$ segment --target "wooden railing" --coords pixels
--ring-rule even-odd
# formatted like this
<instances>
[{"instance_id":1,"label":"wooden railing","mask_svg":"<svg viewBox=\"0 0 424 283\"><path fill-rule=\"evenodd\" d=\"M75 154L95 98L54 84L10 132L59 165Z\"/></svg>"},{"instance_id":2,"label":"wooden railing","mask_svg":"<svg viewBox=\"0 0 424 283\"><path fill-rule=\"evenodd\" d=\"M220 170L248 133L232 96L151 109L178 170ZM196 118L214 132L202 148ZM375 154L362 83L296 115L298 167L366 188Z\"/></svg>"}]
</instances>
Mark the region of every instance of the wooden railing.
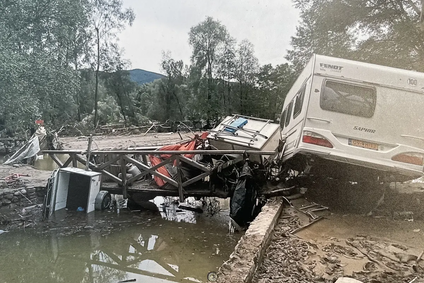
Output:
<instances>
[{"instance_id":1,"label":"wooden railing","mask_svg":"<svg viewBox=\"0 0 424 283\"><path fill-rule=\"evenodd\" d=\"M211 168L184 156L195 154L216 156L233 155L249 156L251 155L270 156L276 153L272 151L234 150L206 150L184 151L168 151L146 150L123 150L101 151L91 151L88 155L86 151L66 150L44 150L43 153L48 154L60 168L67 167L75 167L82 166L97 172L101 172L103 176L119 185L125 198L127 197L127 189L138 180L146 176L155 176L160 178L177 190L180 200L183 201L186 187L211 175L217 168ZM184 163L200 170L201 173L183 181L182 166ZM175 179L168 177L155 170L168 164L172 164L176 169L177 173ZM165 159L157 165L152 166L149 161L148 155L170 155L170 157ZM127 178L127 170L128 164L135 166L140 170L139 174ZM111 170L111 166L118 167L121 177ZM67 155L68 157L64 163L56 155ZM87 163L87 156L91 156L90 157Z\"/></svg>"}]
</instances>

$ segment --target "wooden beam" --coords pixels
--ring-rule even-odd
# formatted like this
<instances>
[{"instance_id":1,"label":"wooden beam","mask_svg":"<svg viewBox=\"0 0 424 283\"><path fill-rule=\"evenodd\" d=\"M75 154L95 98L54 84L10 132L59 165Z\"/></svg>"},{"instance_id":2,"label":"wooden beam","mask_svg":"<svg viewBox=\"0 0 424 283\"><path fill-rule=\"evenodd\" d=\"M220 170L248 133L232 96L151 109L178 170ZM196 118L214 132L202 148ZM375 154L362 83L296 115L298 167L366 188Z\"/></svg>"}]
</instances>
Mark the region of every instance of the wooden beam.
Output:
<instances>
[{"instance_id":1,"label":"wooden beam","mask_svg":"<svg viewBox=\"0 0 424 283\"><path fill-rule=\"evenodd\" d=\"M180 159L181 161L190 165L201 170L206 172L211 170L211 169L207 167L202 165L197 162L182 155L181 154Z\"/></svg>"},{"instance_id":2,"label":"wooden beam","mask_svg":"<svg viewBox=\"0 0 424 283\"><path fill-rule=\"evenodd\" d=\"M176 158L177 176L178 188L179 196L179 200L180 202L184 202L184 192L182 184L182 177L181 164L180 157L182 156L177 156Z\"/></svg>"},{"instance_id":3,"label":"wooden beam","mask_svg":"<svg viewBox=\"0 0 424 283\"><path fill-rule=\"evenodd\" d=\"M98 168L98 169L102 170L113 163L114 163L120 159L121 157L122 156L118 155L116 156L112 159L105 163L101 164Z\"/></svg>"},{"instance_id":4,"label":"wooden beam","mask_svg":"<svg viewBox=\"0 0 424 283\"><path fill-rule=\"evenodd\" d=\"M121 168L121 176L123 188L122 190L123 198L126 199L128 198L127 192L127 188L126 167L126 163L125 156L123 155L120 156Z\"/></svg>"},{"instance_id":5,"label":"wooden beam","mask_svg":"<svg viewBox=\"0 0 424 283\"><path fill-rule=\"evenodd\" d=\"M199 175L188 180L183 183L182 182L182 187L185 187L194 183L212 174L212 171L208 171L210 172L206 172Z\"/></svg>"},{"instance_id":6,"label":"wooden beam","mask_svg":"<svg viewBox=\"0 0 424 283\"><path fill-rule=\"evenodd\" d=\"M71 162L73 159L71 155L70 155L68 159L67 159L63 165L63 167L68 167L68 166Z\"/></svg>"},{"instance_id":7,"label":"wooden beam","mask_svg":"<svg viewBox=\"0 0 424 283\"><path fill-rule=\"evenodd\" d=\"M248 150L187 150L181 151L169 150L165 151L139 150L118 150L102 151L97 150L90 152L93 154L100 154L98 155L107 154L120 154L129 155L133 154L150 155L160 155L164 154L173 155L195 154L214 155L238 154L261 155L271 155L275 153L275 151L270 151Z\"/></svg>"},{"instance_id":8,"label":"wooden beam","mask_svg":"<svg viewBox=\"0 0 424 283\"><path fill-rule=\"evenodd\" d=\"M178 188L178 183L174 180L156 171L156 169L157 169L175 160L175 156L170 157L172 158L167 159L153 167L149 167L146 165L130 157L126 156L124 156L125 159L130 162L136 165L140 170L144 170L144 171L137 175L129 179L132 182L145 175L149 173L162 179L177 188Z\"/></svg>"},{"instance_id":9,"label":"wooden beam","mask_svg":"<svg viewBox=\"0 0 424 283\"><path fill-rule=\"evenodd\" d=\"M117 184L122 185L123 185L122 180L111 173L105 170L98 170L97 166L94 164L90 162L89 164L91 169L93 169L93 171L100 172L104 174L114 180ZM86 164L86 160L80 156L76 155L75 154L75 159L79 162L84 165Z\"/></svg>"},{"instance_id":10,"label":"wooden beam","mask_svg":"<svg viewBox=\"0 0 424 283\"><path fill-rule=\"evenodd\" d=\"M57 165L61 168L63 168L63 163L57 158L55 154L49 154L49 155Z\"/></svg>"},{"instance_id":11,"label":"wooden beam","mask_svg":"<svg viewBox=\"0 0 424 283\"><path fill-rule=\"evenodd\" d=\"M76 157L76 154L74 153L69 154L72 156L72 166L75 168L77 168L78 164Z\"/></svg>"}]
</instances>

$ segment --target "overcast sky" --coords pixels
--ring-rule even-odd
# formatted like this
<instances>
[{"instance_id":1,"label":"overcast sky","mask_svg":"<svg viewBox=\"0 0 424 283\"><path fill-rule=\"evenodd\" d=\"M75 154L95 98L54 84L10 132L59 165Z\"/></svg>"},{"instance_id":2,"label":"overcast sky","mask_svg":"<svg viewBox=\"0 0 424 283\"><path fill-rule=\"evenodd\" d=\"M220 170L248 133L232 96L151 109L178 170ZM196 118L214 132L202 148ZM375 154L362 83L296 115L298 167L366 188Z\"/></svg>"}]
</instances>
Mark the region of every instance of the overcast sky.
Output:
<instances>
[{"instance_id":1,"label":"overcast sky","mask_svg":"<svg viewBox=\"0 0 424 283\"><path fill-rule=\"evenodd\" d=\"M230 35L240 43L243 39L247 39L254 45L256 57L261 65L270 63L274 66L285 62L286 50L290 48L290 37L294 35L296 26L298 22L298 13L290 0L148 0L123 0L124 7L131 7L137 15L132 27L127 27L120 35L120 45L124 50L124 58L131 60L131 70L136 68L161 73L160 64L162 57L162 51L170 51L172 59L183 60L185 64L190 64L191 47L188 43L188 35L190 28L197 25L209 16L218 21L227 28Z\"/></svg>"}]
</instances>

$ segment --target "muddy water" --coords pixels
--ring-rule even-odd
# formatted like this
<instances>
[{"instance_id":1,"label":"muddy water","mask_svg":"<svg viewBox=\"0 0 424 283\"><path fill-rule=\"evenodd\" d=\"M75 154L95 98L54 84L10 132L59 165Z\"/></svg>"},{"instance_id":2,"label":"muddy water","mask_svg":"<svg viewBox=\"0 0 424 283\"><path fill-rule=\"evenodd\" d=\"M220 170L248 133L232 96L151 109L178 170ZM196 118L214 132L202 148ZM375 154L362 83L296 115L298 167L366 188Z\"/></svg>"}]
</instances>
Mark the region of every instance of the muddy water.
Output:
<instances>
[{"instance_id":1,"label":"muddy water","mask_svg":"<svg viewBox=\"0 0 424 283\"><path fill-rule=\"evenodd\" d=\"M104 283L128 280L134 282L207 282L206 276L211 271L215 271L229 256L241 235L228 235L228 212L225 208L213 216L207 212L200 214L180 210L162 199L154 199L159 205L159 212L145 212L122 210L119 215L113 211L86 214L82 212L64 211L38 229L0 234L0 282L29 282L33 283L60 282L93 282Z\"/></svg>"},{"instance_id":2,"label":"muddy water","mask_svg":"<svg viewBox=\"0 0 424 283\"><path fill-rule=\"evenodd\" d=\"M45 155L40 155L38 156L36 162L35 160L34 167L37 169L42 170L46 170L50 171L60 168L48 154L43 154ZM57 154L56 156L63 164L69 157L69 155L65 154ZM80 163L78 163L78 167L83 168L85 167Z\"/></svg>"}]
</instances>

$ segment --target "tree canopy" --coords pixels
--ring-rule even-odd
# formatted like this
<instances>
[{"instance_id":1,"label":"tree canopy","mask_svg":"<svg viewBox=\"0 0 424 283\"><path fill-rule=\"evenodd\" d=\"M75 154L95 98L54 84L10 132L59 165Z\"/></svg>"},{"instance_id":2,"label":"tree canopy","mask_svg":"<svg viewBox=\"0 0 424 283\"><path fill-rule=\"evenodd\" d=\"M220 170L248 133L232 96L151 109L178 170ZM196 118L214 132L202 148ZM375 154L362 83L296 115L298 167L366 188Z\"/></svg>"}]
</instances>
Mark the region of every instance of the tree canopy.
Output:
<instances>
[{"instance_id":1,"label":"tree canopy","mask_svg":"<svg viewBox=\"0 0 424 283\"><path fill-rule=\"evenodd\" d=\"M0 131L23 132L34 126L34 121L41 118L51 125L55 126L80 120L91 113L94 108L86 106L97 100L93 98L92 77L87 71L93 70L100 60L96 60L96 30L101 30L105 43L101 45L102 55L110 64L112 55L119 54L114 37L125 25L133 20L135 14L130 10L121 11L122 1L118 0L4 0L0 9L0 96L2 102L0 106ZM115 61L120 56L114 56Z\"/></svg>"},{"instance_id":2,"label":"tree canopy","mask_svg":"<svg viewBox=\"0 0 424 283\"><path fill-rule=\"evenodd\" d=\"M421 14L422 0L395 0L391 1L371 0L293 0L296 7L300 9L301 21L291 42L293 48L288 52L287 59L294 65L297 70L301 69L312 53L335 56L408 69L424 71L424 27Z\"/></svg>"}]
</instances>

